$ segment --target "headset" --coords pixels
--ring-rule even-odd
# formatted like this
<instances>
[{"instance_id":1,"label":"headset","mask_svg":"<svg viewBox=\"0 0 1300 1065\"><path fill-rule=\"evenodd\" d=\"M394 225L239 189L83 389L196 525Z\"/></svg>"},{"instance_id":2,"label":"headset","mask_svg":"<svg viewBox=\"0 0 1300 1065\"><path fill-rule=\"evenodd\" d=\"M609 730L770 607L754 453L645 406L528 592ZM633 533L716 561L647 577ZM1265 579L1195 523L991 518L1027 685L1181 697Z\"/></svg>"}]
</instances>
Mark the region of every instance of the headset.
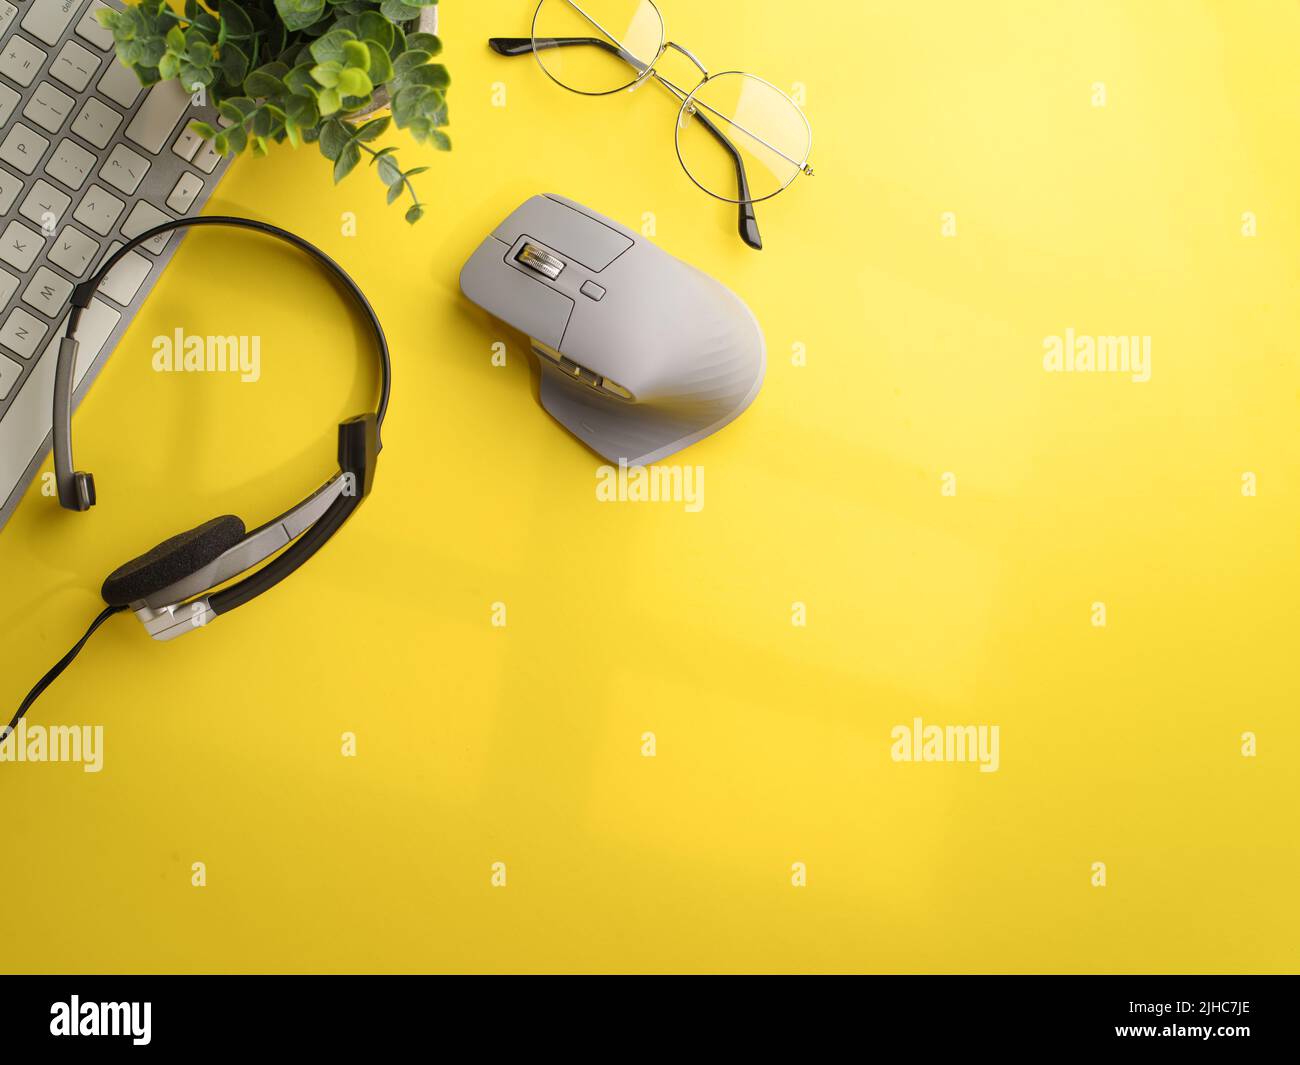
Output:
<instances>
[{"instance_id":1,"label":"headset","mask_svg":"<svg viewBox=\"0 0 1300 1065\"><path fill-rule=\"evenodd\" d=\"M165 222L137 235L108 257L88 280L74 286L65 334L61 337L56 366L53 417L54 460L58 499L63 508L84 512L97 503L94 476L74 469L71 433L72 405L78 349L77 324L106 276L127 253L157 236L190 227L221 226L256 231L296 247L315 259L350 295L371 326L380 363L380 394L377 409L343 421L338 428L338 471L308 497L269 522L248 532L241 518L228 513L172 537L119 567L104 580L101 593L107 606L78 643L36 685L0 737L5 739L35 700L67 666L102 623L114 614L131 609L154 640L170 640L196 629L263 594L292 574L334 536L371 490L392 383L388 342L376 313L356 283L333 259L303 238L266 222L234 216L202 216Z\"/></svg>"}]
</instances>

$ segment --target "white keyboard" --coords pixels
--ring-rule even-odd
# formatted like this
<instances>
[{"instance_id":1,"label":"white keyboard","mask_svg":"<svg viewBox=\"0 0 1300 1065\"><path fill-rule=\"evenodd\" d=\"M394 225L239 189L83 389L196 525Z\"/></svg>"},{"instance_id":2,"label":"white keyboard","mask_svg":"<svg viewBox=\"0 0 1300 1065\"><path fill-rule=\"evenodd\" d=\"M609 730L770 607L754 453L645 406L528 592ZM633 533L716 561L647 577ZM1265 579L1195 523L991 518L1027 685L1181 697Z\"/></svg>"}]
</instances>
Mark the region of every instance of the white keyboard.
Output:
<instances>
[{"instance_id":1,"label":"white keyboard","mask_svg":"<svg viewBox=\"0 0 1300 1065\"><path fill-rule=\"evenodd\" d=\"M216 123L213 109L195 107L174 80L147 89L114 56L111 34L93 17L102 0L0 0L0 528L8 520L50 448L54 369L72 287L126 240L163 221L199 212L227 164L187 126L193 118ZM180 236L154 238L116 266L81 319L74 405L78 404L172 254Z\"/></svg>"}]
</instances>

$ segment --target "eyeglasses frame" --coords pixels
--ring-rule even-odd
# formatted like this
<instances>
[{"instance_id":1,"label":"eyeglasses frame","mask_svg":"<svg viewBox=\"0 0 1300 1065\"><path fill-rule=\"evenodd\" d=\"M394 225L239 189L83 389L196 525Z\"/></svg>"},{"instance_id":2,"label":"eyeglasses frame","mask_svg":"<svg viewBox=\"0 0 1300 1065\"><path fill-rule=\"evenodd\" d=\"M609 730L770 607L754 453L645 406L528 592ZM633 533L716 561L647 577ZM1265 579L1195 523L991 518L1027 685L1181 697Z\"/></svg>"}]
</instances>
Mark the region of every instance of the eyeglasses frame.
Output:
<instances>
[{"instance_id":1,"label":"eyeglasses frame","mask_svg":"<svg viewBox=\"0 0 1300 1065\"><path fill-rule=\"evenodd\" d=\"M540 0L533 16L530 38L492 38L488 43L498 54L513 56L531 52L546 76L558 86L579 95L601 97L634 90L652 77L681 102L674 132L675 149L680 165L695 186L712 198L738 206L740 210L740 235L745 242L756 249L763 247L752 205L771 199L787 189L799 175L814 176L814 170L808 162L812 147L812 126L803 111L788 94L767 80L745 71L729 70L712 74L692 51L679 43L668 39L662 13L653 0L642 0L654 10L660 24L660 41L655 57L648 63L636 58L606 29L574 0L564 0L609 39L537 37L537 24L547 0ZM730 75L748 78L766 86L786 100L803 121L808 135L808 148L802 160L795 160L698 99L699 92L711 82ZM572 87L559 80L542 62L540 50L570 45L594 45L611 51L637 71L637 76L626 84L604 91L588 91ZM731 155L737 170L737 199L723 196L704 186L689 169L682 154L680 134L688 117L697 118ZM737 128L793 165L793 173L777 190L760 197L748 196L748 180L739 151L726 135L700 110L706 110ZM671 81L658 71L657 64L670 49L679 52L700 71L701 79L689 92Z\"/></svg>"}]
</instances>

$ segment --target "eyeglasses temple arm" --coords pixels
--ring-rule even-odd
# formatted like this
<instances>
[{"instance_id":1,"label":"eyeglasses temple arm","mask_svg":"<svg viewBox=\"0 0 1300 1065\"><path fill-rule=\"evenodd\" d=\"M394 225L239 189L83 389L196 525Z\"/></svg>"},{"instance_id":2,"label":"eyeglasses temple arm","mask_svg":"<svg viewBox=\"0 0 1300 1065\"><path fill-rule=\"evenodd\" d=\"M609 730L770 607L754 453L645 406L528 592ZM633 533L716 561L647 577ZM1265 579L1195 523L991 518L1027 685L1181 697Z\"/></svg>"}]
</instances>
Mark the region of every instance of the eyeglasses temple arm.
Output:
<instances>
[{"instance_id":1,"label":"eyeglasses temple arm","mask_svg":"<svg viewBox=\"0 0 1300 1065\"><path fill-rule=\"evenodd\" d=\"M743 160L737 148L721 131L715 124L696 109L693 117L702 123L707 131L725 148L732 158L736 169L738 193L737 198L742 201L738 206L738 228L741 239L750 247L756 250L762 250L763 245L753 204L750 200L750 191Z\"/></svg>"},{"instance_id":2,"label":"eyeglasses temple arm","mask_svg":"<svg viewBox=\"0 0 1300 1065\"><path fill-rule=\"evenodd\" d=\"M548 48L587 45L600 47L622 58L635 68L644 72L645 66L611 43L597 38L515 38L495 37L488 40L489 47L498 54L509 57L524 56L535 51L535 47ZM734 145L717 126L697 109L693 115L724 148L732 158L737 174L738 200L747 201L751 195L742 157ZM763 245L754 207L751 202L741 202L738 206L738 230L743 243L756 250L761 250Z\"/></svg>"},{"instance_id":3,"label":"eyeglasses temple arm","mask_svg":"<svg viewBox=\"0 0 1300 1065\"><path fill-rule=\"evenodd\" d=\"M495 37L489 39L488 44L492 50L503 56L514 57L530 54L534 51L534 42L532 37L515 38ZM610 43L594 38L538 38L537 45L542 48L560 47L574 45L597 45L619 55L618 49Z\"/></svg>"}]
</instances>

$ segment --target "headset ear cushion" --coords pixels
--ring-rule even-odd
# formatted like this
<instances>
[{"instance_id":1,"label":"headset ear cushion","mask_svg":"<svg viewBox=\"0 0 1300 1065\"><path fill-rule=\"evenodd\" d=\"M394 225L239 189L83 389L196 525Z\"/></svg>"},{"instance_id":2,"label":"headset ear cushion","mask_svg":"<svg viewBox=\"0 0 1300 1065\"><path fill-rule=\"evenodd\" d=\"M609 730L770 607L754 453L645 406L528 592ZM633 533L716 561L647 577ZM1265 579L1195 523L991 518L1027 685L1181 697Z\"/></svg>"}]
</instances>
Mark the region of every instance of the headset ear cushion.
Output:
<instances>
[{"instance_id":1,"label":"headset ear cushion","mask_svg":"<svg viewBox=\"0 0 1300 1065\"><path fill-rule=\"evenodd\" d=\"M144 599L178 581L197 572L244 538L246 530L243 521L236 516L226 515L211 520L193 529L174 536L117 569L104 581L101 592L104 601L111 606L123 606Z\"/></svg>"}]
</instances>

